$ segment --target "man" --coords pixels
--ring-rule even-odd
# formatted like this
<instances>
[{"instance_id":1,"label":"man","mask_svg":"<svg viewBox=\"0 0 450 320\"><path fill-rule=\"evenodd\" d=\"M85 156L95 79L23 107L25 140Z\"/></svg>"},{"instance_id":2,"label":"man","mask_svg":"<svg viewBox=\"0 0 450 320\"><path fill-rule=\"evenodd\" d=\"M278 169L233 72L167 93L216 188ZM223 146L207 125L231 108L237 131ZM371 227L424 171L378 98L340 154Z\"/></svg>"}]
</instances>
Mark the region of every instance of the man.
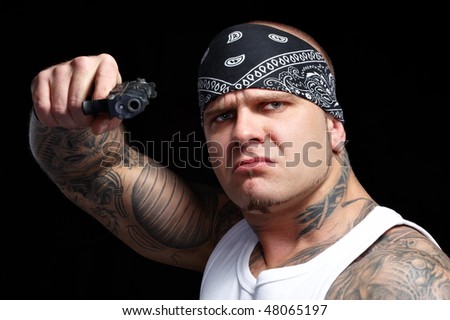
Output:
<instances>
[{"instance_id":1,"label":"man","mask_svg":"<svg viewBox=\"0 0 450 320\"><path fill-rule=\"evenodd\" d=\"M88 96L102 100L122 79L115 60L108 54L77 58L51 67L39 73L32 81L34 109L30 125L30 142L33 153L42 168L68 198L91 215L137 252L155 261L203 272L200 299L450 299L450 260L427 231L388 208L378 205L359 182L351 168L345 145L344 115L336 96L333 67L326 53L313 38L287 25L260 21L233 26L222 31L212 40L200 63L198 85L201 118L212 167L224 192L191 186L167 168L127 146L120 120L103 115L87 116L81 110L82 103Z\"/></svg>"}]
</instances>

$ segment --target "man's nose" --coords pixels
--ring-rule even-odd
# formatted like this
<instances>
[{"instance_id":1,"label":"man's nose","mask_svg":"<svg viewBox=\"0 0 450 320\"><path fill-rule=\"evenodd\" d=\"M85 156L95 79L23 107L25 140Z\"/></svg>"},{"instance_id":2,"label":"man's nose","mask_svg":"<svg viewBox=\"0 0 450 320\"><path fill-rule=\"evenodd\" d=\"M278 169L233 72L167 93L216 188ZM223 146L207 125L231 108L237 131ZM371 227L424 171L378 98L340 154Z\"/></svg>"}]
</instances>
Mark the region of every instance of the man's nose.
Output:
<instances>
[{"instance_id":1,"label":"man's nose","mask_svg":"<svg viewBox=\"0 0 450 320\"><path fill-rule=\"evenodd\" d=\"M238 143L240 145L244 145L249 142L256 142L263 143L267 133L265 129L266 122L263 116L252 110L248 108L242 108L236 113L236 117L233 130L233 134L232 138L234 142Z\"/></svg>"}]
</instances>

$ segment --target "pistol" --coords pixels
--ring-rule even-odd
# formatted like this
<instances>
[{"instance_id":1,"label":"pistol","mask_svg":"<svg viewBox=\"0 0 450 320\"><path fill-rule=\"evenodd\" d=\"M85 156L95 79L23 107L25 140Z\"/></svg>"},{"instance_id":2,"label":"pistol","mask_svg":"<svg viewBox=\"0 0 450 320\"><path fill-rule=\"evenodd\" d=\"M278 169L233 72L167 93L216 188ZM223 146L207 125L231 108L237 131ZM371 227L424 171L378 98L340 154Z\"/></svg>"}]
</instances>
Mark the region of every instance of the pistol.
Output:
<instances>
[{"instance_id":1,"label":"pistol","mask_svg":"<svg viewBox=\"0 0 450 320\"><path fill-rule=\"evenodd\" d=\"M124 82L112 89L106 99L90 100L85 100L82 104L82 110L85 115L96 115L100 113L108 113L111 118L116 117L123 120L132 118L144 111L146 106L149 104L149 99L157 97L157 93L155 89L156 85L152 82L147 83L145 79L137 78L137 80Z\"/></svg>"}]
</instances>

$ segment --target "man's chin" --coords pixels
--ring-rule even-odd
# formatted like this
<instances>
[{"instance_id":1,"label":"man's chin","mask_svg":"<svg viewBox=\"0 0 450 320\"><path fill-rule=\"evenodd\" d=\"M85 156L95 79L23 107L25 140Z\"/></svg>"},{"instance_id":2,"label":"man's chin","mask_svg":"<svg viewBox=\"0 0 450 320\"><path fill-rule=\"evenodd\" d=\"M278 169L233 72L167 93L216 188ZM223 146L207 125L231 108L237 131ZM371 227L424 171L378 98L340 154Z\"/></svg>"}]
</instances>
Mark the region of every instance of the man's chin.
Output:
<instances>
[{"instance_id":1,"label":"man's chin","mask_svg":"<svg viewBox=\"0 0 450 320\"><path fill-rule=\"evenodd\" d=\"M248 202L246 206L243 207L243 210L248 212L252 212L256 211L264 213L268 213L270 212L270 208L277 206L283 203L283 201L276 200L271 198L263 197L258 197L254 195L251 195Z\"/></svg>"}]
</instances>

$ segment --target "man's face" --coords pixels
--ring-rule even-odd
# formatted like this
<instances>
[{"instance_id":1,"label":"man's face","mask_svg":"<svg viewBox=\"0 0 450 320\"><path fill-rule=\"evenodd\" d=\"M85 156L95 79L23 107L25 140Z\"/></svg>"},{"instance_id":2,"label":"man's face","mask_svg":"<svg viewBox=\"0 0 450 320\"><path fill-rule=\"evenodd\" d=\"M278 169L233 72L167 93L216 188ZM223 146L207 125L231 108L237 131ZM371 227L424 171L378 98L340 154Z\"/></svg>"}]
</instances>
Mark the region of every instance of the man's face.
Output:
<instances>
[{"instance_id":1,"label":"man's face","mask_svg":"<svg viewBox=\"0 0 450 320\"><path fill-rule=\"evenodd\" d=\"M289 206L306 197L319 187L327 174L332 153L327 132L327 117L322 109L309 101L281 91L258 89L247 89L228 93L211 102L207 107L204 114L204 127L210 159L216 175L225 192L238 205L247 210L257 209L264 210L274 205Z\"/></svg>"}]
</instances>

